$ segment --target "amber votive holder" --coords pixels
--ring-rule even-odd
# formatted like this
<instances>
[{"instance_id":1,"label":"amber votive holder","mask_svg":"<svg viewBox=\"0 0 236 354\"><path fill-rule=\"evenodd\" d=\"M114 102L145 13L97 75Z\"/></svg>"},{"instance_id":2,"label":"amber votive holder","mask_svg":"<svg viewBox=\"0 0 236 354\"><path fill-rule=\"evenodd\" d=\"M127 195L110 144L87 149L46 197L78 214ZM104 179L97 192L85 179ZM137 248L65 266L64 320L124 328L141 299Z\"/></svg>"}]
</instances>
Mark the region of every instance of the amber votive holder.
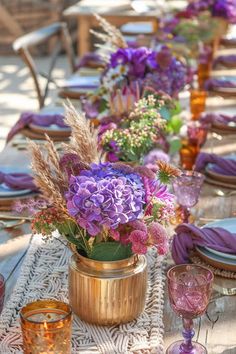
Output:
<instances>
[{"instance_id":1,"label":"amber votive holder","mask_svg":"<svg viewBox=\"0 0 236 354\"><path fill-rule=\"evenodd\" d=\"M202 90L191 90L190 95L190 108L192 116L192 120L198 120L200 115L205 111L206 104L207 92Z\"/></svg>"},{"instance_id":2,"label":"amber votive holder","mask_svg":"<svg viewBox=\"0 0 236 354\"><path fill-rule=\"evenodd\" d=\"M30 303L21 309L20 314L21 325L23 340L23 352L26 354L70 354L71 352L72 317L72 311L70 306L66 303L54 300L40 300Z\"/></svg>"},{"instance_id":3,"label":"amber votive holder","mask_svg":"<svg viewBox=\"0 0 236 354\"><path fill-rule=\"evenodd\" d=\"M183 170L192 170L195 164L196 159L200 151L200 147L199 146L195 144L191 144L190 142L185 142L179 152L180 160L180 164Z\"/></svg>"},{"instance_id":4,"label":"amber votive holder","mask_svg":"<svg viewBox=\"0 0 236 354\"><path fill-rule=\"evenodd\" d=\"M211 62L200 62L198 65L197 73L198 77L198 85L200 89L204 89L204 87L205 81L209 79L210 78L210 74L212 65Z\"/></svg>"}]
</instances>

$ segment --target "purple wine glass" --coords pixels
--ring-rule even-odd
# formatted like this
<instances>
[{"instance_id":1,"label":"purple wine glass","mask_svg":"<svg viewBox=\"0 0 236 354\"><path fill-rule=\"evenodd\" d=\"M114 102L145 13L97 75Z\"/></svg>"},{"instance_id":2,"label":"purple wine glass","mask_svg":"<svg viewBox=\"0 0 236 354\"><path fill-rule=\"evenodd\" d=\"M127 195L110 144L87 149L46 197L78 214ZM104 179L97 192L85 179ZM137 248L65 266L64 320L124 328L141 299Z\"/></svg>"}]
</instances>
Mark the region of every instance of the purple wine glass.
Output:
<instances>
[{"instance_id":1,"label":"purple wine glass","mask_svg":"<svg viewBox=\"0 0 236 354\"><path fill-rule=\"evenodd\" d=\"M205 312L209 302L212 290L214 275L210 270L204 267L197 265L184 264L172 267L167 273L169 298L171 306L175 313L183 319L183 340L180 340L170 345L166 352L168 354L207 354L207 351L205 347L199 343L193 342L192 339L195 333L193 329L193 319L199 317Z\"/></svg>"},{"instance_id":2,"label":"purple wine glass","mask_svg":"<svg viewBox=\"0 0 236 354\"><path fill-rule=\"evenodd\" d=\"M5 280L2 274L0 274L0 314L2 311L4 303L5 291Z\"/></svg>"},{"instance_id":3,"label":"purple wine glass","mask_svg":"<svg viewBox=\"0 0 236 354\"><path fill-rule=\"evenodd\" d=\"M183 211L183 222L188 223L189 218L190 214L190 208L197 204L204 179L204 177L201 173L194 171L184 171L181 175L174 179L173 183L173 187L177 200Z\"/></svg>"}]
</instances>

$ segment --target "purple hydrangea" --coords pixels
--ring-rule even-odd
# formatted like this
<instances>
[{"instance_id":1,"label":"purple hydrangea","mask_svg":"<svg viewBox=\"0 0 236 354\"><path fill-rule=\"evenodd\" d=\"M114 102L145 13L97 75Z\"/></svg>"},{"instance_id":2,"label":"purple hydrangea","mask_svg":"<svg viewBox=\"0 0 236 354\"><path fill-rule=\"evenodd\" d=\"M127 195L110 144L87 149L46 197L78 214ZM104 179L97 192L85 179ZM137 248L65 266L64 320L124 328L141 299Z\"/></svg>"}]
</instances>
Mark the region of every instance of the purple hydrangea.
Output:
<instances>
[{"instance_id":1,"label":"purple hydrangea","mask_svg":"<svg viewBox=\"0 0 236 354\"><path fill-rule=\"evenodd\" d=\"M186 84L187 72L186 66L172 55L168 47L163 46L159 52L154 52L150 55L148 63L153 72L148 74L145 79L146 86L152 87L156 90L161 90L170 95L171 96L175 97L178 93Z\"/></svg>"},{"instance_id":2,"label":"purple hydrangea","mask_svg":"<svg viewBox=\"0 0 236 354\"><path fill-rule=\"evenodd\" d=\"M66 195L68 211L71 216L75 217L79 225L86 230L91 236L95 236L101 232L104 227L110 229L116 229L120 224L124 224L137 219L142 216L143 210L143 206L145 203L145 191L141 176L133 172L126 171L120 168L116 168L110 163L91 164L90 170L82 170L79 176L71 176L69 187L69 191Z\"/></svg>"}]
</instances>

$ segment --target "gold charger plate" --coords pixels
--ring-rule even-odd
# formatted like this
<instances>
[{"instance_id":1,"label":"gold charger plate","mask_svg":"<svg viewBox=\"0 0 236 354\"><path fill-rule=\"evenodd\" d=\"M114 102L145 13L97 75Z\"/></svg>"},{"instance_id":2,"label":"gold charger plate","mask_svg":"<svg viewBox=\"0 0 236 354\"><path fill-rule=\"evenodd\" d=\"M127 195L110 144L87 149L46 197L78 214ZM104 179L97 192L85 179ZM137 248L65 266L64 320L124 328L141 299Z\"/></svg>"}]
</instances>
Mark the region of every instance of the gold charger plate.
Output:
<instances>
[{"instance_id":1,"label":"gold charger plate","mask_svg":"<svg viewBox=\"0 0 236 354\"><path fill-rule=\"evenodd\" d=\"M45 132L44 134L35 132L28 128L26 128L22 130L21 129L20 133L27 137L31 139L45 140ZM69 139L68 135L67 137L63 136L50 136L53 141L62 141L67 140Z\"/></svg>"},{"instance_id":2,"label":"gold charger plate","mask_svg":"<svg viewBox=\"0 0 236 354\"><path fill-rule=\"evenodd\" d=\"M64 137L68 138L71 134L71 130L69 127L64 129L52 129L47 127L43 127L32 124L29 125L30 130L38 134L42 134L42 135L46 134L50 137Z\"/></svg>"},{"instance_id":3,"label":"gold charger plate","mask_svg":"<svg viewBox=\"0 0 236 354\"><path fill-rule=\"evenodd\" d=\"M218 123L213 123L212 126L213 129L215 129L219 130L223 132L230 133L236 133L236 126L231 126Z\"/></svg>"},{"instance_id":4,"label":"gold charger plate","mask_svg":"<svg viewBox=\"0 0 236 354\"><path fill-rule=\"evenodd\" d=\"M217 180L213 179L210 177L206 175L204 182L206 182L206 183L222 187L230 189L236 190L236 182L234 183L224 182Z\"/></svg>"},{"instance_id":5,"label":"gold charger plate","mask_svg":"<svg viewBox=\"0 0 236 354\"><path fill-rule=\"evenodd\" d=\"M230 262L225 262L222 257L222 261L219 256L218 259L213 255L209 255L205 254L199 249L196 246L195 252L196 250L197 255L207 263L211 265L216 268L228 271L236 272L236 264L230 264Z\"/></svg>"},{"instance_id":6,"label":"gold charger plate","mask_svg":"<svg viewBox=\"0 0 236 354\"><path fill-rule=\"evenodd\" d=\"M23 201L27 199L30 199L38 195L38 193L36 192L29 192L31 193L27 193L27 194L15 197L0 197L0 210L3 211L7 211L12 210L12 208L15 202L18 201Z\"/></svg>"},{"instance_id":7,"label":"gold charger plate","mask_svg":"<svg viewBox=\"0 0 236 354\"><path fill-rule=\"evenodd\" d=\"M219 181L225 183L229 183L235 186L236 189L236 176L232 176L224 175L214 171L211 169L207 167L206 167L205 171L206 175L210 177L211 179Z\"/></svg>"}]
</instances>

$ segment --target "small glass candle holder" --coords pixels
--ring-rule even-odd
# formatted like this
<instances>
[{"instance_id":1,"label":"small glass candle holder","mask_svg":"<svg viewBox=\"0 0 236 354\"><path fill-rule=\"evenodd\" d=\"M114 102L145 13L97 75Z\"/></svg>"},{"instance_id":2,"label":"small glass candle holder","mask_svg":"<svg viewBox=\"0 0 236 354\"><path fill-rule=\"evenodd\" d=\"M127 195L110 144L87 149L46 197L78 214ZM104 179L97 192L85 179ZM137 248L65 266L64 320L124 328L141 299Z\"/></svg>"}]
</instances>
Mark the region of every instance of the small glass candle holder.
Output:
<instances>
[{"instance_id":1,"label":"small glass candle holder","mask_svg":"<svg viewBox=\"0 0 236 354\"><path fill-rule=\"evenodd\" d=\"M179 152L180 160L180 164L183 170L192 170L195 164L196 159L200 151L200 147L198 144L194 143L187 139L183 139L182 142L182 147Z\"/></svg>"},{"instance_id":2,"label":"small glass candle holder","mask_svg":"<svg viewBox=\"0 0 236 354\"><path fill-rule=\"evenodd\" d=\"M1 273L0 275L0 313L1 313L3 308L5 295L5 280L3 275Z\"/></svg>"},{"instance_id":3,"label":"small glass candle holder","mask_svg":"<svg viewBox=\"0 0 236 354\"><path fill-rule=\"evenodd\" d=\"M28 304L22 308L20 314L22 334L23 336L23 349L25 354L70 354L71 352L72 315L71 307L67 304L56 300L40 300Z\"/></svg>"},{"instance_id":4,"label":"small glass candle holder","mask_svg":"<svg viewBox=\"0 0 236 354\"><path fill-rule=\"evenodd\" d=\"M205 110L207 93L205 91L201 90L191 90L190 95L190 107L192 116L192 120L196 120L199 118L200 114L204 112Z\"/></svg>"}]
</instances>

